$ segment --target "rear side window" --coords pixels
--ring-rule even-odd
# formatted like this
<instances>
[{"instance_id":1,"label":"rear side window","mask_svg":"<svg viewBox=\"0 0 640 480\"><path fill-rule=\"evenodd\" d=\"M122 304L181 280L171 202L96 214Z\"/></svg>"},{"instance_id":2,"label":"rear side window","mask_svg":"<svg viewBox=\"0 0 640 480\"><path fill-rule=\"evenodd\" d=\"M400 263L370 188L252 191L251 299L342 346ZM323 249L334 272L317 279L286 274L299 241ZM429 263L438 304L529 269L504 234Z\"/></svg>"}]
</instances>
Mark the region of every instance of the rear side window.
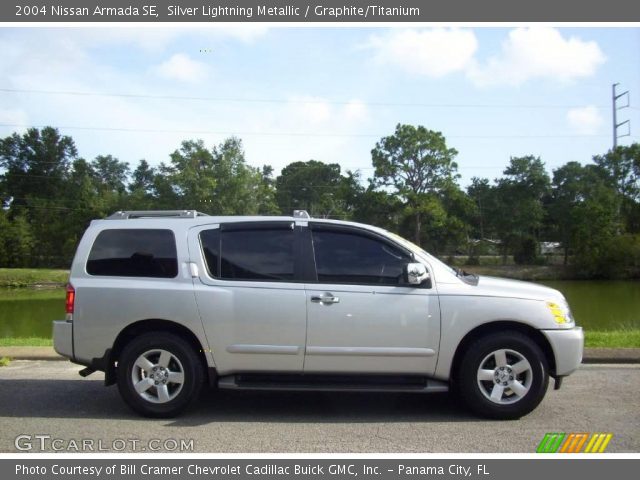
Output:
<instances>
[{"instance_id":1,"label":"rear side window","mask_svg":"<svg viewBox=\"0 0 640 480\"><path fill-rule=\"evenodd\" d=\"M294 254L295 234L290 223L283 225L276 224L237 228L232 226L227 229L214 229L201 232L200 238L208 271L211 276L227 280L270 281L292 281L294 277Z\"/></svg>"},{"instance_id":2,"label":"rear side window","mask_svg":"<svg viewBox=\"0 0 640 480\"><path fill-rule=\"evenodd\" d=\"M169 278L177 277L178 266L175 239L172 230L156 229L109 229L101 232L97 237L92 248L85 268L90 275L106 276Z\"/></svg>"},{"instance_id":3,"label":"rear side window","mask_svg":"<svg viewBox=\"0 0 640 480\"><path fill-rule=\"evenodd\" d=\"M410 256L398 248L387 243L367 236L345 231L313 230L313 242L318 280L321 283L359 284L374 285L399 285L404 283L403 272L404 266L412 261Z\"/></svg>"}]
</instances>

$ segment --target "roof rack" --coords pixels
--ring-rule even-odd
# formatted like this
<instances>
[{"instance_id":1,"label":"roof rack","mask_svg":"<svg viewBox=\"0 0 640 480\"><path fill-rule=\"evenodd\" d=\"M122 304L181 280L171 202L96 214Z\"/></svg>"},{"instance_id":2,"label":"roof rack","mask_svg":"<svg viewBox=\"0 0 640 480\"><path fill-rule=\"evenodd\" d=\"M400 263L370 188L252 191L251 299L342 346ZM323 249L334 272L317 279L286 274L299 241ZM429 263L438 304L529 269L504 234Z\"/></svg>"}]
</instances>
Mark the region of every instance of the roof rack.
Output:
<instances>
[{"instance_id":1,"label":"roof rack","mask_svg":"<svg viewBox=\"0 0 640 480\"><path fill-rule=\"evenodd\" d=\"M305 210L294 210L293 213L293 217L298 218L307 218L307 219L311 218L307 211Z\"/></svg>"},{"instance_id":2,"label":"roof rack","mask_svg":"<svg viewBox=\"0 0 640 480\"><path fill-rule=\"evenodd\" d=\"M209 215L193 210L153 210L145 211L118 211L107 217L108 220L117 220L139 218L161 218L165 217L178 218L195 218L199 216L207 216Z\"/></svg>"}]
</instances>

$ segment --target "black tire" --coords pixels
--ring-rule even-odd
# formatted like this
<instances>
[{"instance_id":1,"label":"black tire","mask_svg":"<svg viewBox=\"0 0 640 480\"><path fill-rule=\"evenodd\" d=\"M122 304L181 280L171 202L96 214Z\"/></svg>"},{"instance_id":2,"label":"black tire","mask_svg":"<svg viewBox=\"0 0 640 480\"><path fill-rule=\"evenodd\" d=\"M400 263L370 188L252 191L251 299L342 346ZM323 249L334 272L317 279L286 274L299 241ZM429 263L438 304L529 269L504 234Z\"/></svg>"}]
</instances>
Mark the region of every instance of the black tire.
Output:
<instances>
[{"instance_id":1,"label":"black tire","mask_svg":"<svg viewBox=\"0 0 640 480\"><path fill-rule=\"evenodd\" d=\"M547 361L539 346L531 339L521 333L514 331L505 331L484 336L474 341L464 353L455 379L456 383L454 391L458 393L465 404L478 415L494 419L517 419L529 413L537 407L545 395L549 380ZM516 373L511 367L525 358L530 367L526 372ZM506 367L500 367L494 353L504 351L507 359ZM489 380L480 380L479 375L491 371L492 375ZM522 392L527 388L526 393L518 395L511 387ZM496 399L489 398L495 391ZM484 367L481 373L480 366Z\"/></svg>"},{"instance_id":2,"label":"black tire","mask_svg":"<svg viewBox=\"0 0 640 480\"><path fill-rule=\"evenodd\" d=\"M152 332L134 338L124 348L119 357L117 371L117 381L119 392L126 403L136 412L146 417L165 418L174 417L186 409L189 404L199 396L204 380L204 369L201 361L193 347L181 337L167 332ZM137 360L144 357L151 360L150 364L158 363L153 367L163 372L144 370L136 365ZM140 379L146 382L144 386L148 389L142 393L136 392L135 383ZM162 352L168 352L170 359L164 371L161 362ZM159 389L164 386L164 399ZM182 371L182 384L178 382ZM156 373L160 381L154 381Z\"/></svg>"}]
</instances>

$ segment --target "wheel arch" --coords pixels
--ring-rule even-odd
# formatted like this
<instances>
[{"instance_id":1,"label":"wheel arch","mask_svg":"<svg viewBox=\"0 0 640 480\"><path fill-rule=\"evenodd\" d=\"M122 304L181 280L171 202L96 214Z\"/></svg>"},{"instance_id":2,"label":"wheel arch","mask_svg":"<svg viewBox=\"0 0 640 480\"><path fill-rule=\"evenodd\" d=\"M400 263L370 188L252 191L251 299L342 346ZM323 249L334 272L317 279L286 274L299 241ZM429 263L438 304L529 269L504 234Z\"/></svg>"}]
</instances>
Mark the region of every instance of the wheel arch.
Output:
<instances>
[{"instance_id":1,"label":"wheel arch","mask_svg":"<svg viewBox=\"0 0 640 480\"><path fill-rule=\"evenodd\" d=\"M107 354L108 358L105 367L105 385L113 385L116 381L116 364L123 349L130 340L141 334L153 332L164 332L171 333L184 339L193 347L205 370L208 374L208 380L210 384L214 383L215 377L215 369L208 365L205 348L195 334L188 328L183 325L171 320L161 319L144 319L132 323L128 325L117 336L111 349Z\"/></svg>"},{"instance_id":2,"label":"wheel arch","mask_svg":"<svg viewBox=\"0 0 640 480\"><path fill-rule=\"evenodd\" d=\"M450 373L450 380L455 382L458 374L458 370L464 353L473 342L481 337L489 335L494 332L503 332L507 330L518 332L532 339L542 351L549 366L551 376L555 375L555 356L548 340L540 331L526 324L517 321L505 320L499 320L482 324L469 331L461 340L456 349L451 366Z\"/></svg>"}]
</instances>

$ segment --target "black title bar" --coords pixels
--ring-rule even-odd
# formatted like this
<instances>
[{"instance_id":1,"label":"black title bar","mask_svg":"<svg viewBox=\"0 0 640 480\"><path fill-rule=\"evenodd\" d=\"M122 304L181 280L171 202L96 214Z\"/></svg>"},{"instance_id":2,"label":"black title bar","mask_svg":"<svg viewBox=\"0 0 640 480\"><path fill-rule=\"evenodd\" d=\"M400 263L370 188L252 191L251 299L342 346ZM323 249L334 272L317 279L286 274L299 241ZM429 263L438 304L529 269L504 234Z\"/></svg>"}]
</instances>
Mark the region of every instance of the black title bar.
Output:
<instances>
[{"instance_id":1,"label":"black title bar","mask_svg":"<svg viewBox=\"0 0 640 480\"><path fill-rule=\"evenodd\" d=\"M0 22L188 22L219 23L224 22L466 22L640 22L640 3L627 0L482 0L319 0L312 1L256 0L217 1L201 0L7 0L0 2Z\"/></svg>"}]
</instances>

